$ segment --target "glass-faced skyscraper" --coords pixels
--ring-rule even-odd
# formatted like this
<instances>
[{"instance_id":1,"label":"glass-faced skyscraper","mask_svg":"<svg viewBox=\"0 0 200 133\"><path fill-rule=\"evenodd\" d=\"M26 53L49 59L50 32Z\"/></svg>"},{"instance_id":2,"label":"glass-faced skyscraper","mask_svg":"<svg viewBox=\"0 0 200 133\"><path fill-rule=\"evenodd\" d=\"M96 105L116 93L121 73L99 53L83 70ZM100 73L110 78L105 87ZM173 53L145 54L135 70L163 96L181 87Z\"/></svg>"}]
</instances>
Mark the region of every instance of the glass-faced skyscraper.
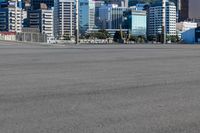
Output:
<instances>
[{"instance_id":1,"label":"glass-faced skyscraper","mask_svg":"<svg viewBox=\"0 0 200 133\"><path fill-rule=\"evenodd\" d=\"M83 33L90 29L93 29L95 26L95 1L91 0L80 0L79 10L79 14L80 28L80 32Z\"/></svg>"},{"instance_id":2,"label":"glass-faced skyscraper","mask_svg":"<svg viewBox=\"0 0 200 133\"><path fill-rule=\"evenodd\" d=\"M129 29L130 34L134 35L135 36L146 36L147 28L147 16L146 11L138 10L130 9L130 10L125 12L124 16L128 17L127 18L124 22L126 30L127 29Z\"/></svg>"}]
</instances>

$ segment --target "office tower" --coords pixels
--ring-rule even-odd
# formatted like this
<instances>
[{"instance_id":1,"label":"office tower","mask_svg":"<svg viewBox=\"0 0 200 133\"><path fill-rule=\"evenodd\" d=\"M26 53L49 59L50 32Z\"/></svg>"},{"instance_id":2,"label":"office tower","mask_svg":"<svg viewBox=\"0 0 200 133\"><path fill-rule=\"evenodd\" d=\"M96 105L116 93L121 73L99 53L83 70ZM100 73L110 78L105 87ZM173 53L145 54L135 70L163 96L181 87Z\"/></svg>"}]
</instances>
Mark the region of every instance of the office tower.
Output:
<instances>
[{"instance_id":1,"label":"office tower","mask_svg":"<svg viewBox=\"0 0 200 133\"><path fill-rule=\"evenodd\" d=\"M117 8L112 8L111 13L111 21L109 21L110 28L113 29L118 29L122 28L124 20L123 14L125 13L123 12L128 10L128 8L126 7L115 7Z\"/></svg>"},{"instance_id":2,"label":"office tower","mask_svg":"<svg viewBox=\"0 0 200 133\"><path fill-rule=\"evenodd\" d=\"M200 19L200 1L198 0L189 0L189 18L192 19Z\"/></svg>"},{"instance_id":3,"label":"office tower","mask_svg":"<svg viewBox=\"0 0 200 133\"><path fill-rule=\"evenodd\" d=\"M189 17L189 0L178 0L179 15L179 21L184 21L188 19ZM196 3L198 0L195 0Z\"/></svg>"},{"instance_id":4,"label":"office tower","mask_svg":"<svg viewBox=\"0 0 200 133\"><path fill-rule=\"evenodd\" d=\"M190 21L198 23L198 27L200 24L200 1L198 0L189 0L189 10L188 8L189 12L189 19Z\"/></svg>"},{"instance_id":5,"label":"office tower","mask_svg":"<svg viewBox=\"0 0 200 133\"><path fill-rule=\"evenodd\" d=\"M190 20L198 23L199 25L200 23L200 16L199 14L200 10L199 6L200 8L200 1L198 0L178 0L179 16L179 21L183 21Z\"/></svg>"},{"instance_id":6,"label":"office tower","mask_svg":"<svg viewBox=\"0 0 200 133\"><path fill-rule=\"evenodd\" d=\"M87 31L91 29L94 29L95 27L95 2L92 0L80 0L79 14L80 30L81 33L85 33Z\"/></svg>"},{"instance_id":7,"label":"office tower","mask_svg":"<svg viewBox=\"0 0 200 133\"><path fill-rule=\"evenodd\" d=\"M42 34L46 34L47 36L52 37L54 36L53 25L54 27L53 22L53 10L51 9L39 9L35 10L32 10L28 12L29 27L32 28L38 28Z\"/></svg>"},{"instance_id":8,"label":"office tower","mask_svg":"<svg viewBox=\"0 0 200 133\"><path fill-rule=\"evenodd\" d=\"M129 9L125 7L118 7L118 5L114 4L108 4L110 5L106 5L102 6L99 10L100 14L100 19L102 23L102 28L107 29L119 29L122 27L124 20L124 16L123 18L124 11L126 11Z\"/></svg>"},{"instance_id":9,"label":"office tower","mask_svg":"<svg viewBox=\"0 0 200 133\"><path fill-rule=\"evenodd\" d=\"M0 31L13 32L21 32L22 30L22 22L23 18L22 13L22 9L17 7L16 8L10 7L8 8L1 8L0 11Z\"/></svg>"},{"instance_id":10,"label":"office tower","mask_svg":"<svg viewBox=\"0 0 200 133\"><path fill-rule=\"evenodd\" d=\"M153 35L162 34L162 3L157 3L149 7L148 14L148 35ZM174 3L170 2L166 2L166 20L165 18L166 34L169 35L176 35L176 7Z\"/></svg>"},{"instance_id":11,"label":"office tower","mask_svg":"<svg viewBox=\"0 0 200 133\"><path fill-rule=\"evenodd\" d=\"M65 35L66 36L70 37L74 36L75 24L75 5L74 0L55 0L54 5L55 5L54 10L54 35L56 38L60 38L63 39Z\"/></svg>"},{"instance_id":12,"label":"office tower","mask_svg":"<svg viewBox=\"0 0 200 133\"><path fill-rule=\"evenodd\" d=\"M95 26L96 24L97 28L100 28L101 27L101 23L99 15L99 11L100 7L104 5L106 3L103 1L95 1Z\"/></svg>"},{"instance_id":13,"label":"office tower","mask_svg":"<svg viewBox=\"0 0 200 133\"><path fill-rule=\"evenodd\" d=\"M100 24L102 24L98 26L102 29L111 29L110 20L111 22L111 12L112 8L118 7L118 5L114 4L107 4L109 5L104 5L99 8L99 14Z\"/></svg>"},{"instance_id":14,"label":"office tower","mask_svg":"<svg viewBox=\"0 0 200 133\"><path fill-rule=\"evenodd\" d=\"M129 11L124 12L124 17L126 17L125 22L124 20L124 25L125 29L129 29L129 33L132 35L137 36L146 36L147 28L147 16L146 11L131 9L127 10Z\"/></svg>"},{"instance_id":15,"label":"office tower","mask_svg":"<svg viewBox=\"0 0 200 133\"><path fill-rule=\"evenodd\" d=\"M31 9L36 10L36 9L40 9L40 7L41 3L42 3L46 4L49 9L53 7L54 7L54 0L31 0Z\"/></svg>"}]
</instances>

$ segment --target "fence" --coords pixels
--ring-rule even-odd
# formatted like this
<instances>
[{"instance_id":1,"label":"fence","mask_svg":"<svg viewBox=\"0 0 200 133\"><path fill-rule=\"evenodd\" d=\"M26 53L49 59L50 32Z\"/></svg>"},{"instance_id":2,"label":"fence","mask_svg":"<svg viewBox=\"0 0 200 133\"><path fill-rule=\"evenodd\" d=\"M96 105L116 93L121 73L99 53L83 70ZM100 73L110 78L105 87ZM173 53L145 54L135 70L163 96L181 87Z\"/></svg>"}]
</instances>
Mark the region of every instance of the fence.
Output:
<instances>
[{"instance_id":1,"label":"fence","mask_svg":"<svg viewBox=\"0 0 200 133\"><path fill-rule=\"evenodd\" d=\"M0 32L0 40L4 40L15 41L16 39L16 33L14 32Z\"/></svg>"},{"instance_id":2,"label":"fence","mask_svg":"<svg viewBox=\"0 0 200 133\"><path fill-rule=\"evenodd\" d=\"M45 34L37 33L23 32L19 33L16 34L16 39L17 41L30 42L47 42L47 36Z\"/></svg>"}]
</instances>

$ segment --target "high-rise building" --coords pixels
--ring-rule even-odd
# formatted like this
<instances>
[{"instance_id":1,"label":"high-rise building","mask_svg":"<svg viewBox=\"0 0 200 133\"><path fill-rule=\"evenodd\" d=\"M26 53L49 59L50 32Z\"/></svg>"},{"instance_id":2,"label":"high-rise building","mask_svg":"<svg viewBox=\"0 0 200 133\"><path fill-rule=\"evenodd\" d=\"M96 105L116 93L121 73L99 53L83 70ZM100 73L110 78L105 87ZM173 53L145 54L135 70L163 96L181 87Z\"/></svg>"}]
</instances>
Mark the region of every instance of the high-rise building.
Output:
<instances>
[{"instance_id":1,"label":"high-rise building","mask_svg":"<svg viewBox=\"0 0 200 133\"><path fill-rule=\"evenodd\" d=\"M112 29L111 26L112 28L111 23L111 16L112 8L115 8L119 6L116 4L107 4L109 5L104 5L99 8L99 13L100 25L101 23L100 28L103 29Z\"/></svg>"},{"instance_id":2,"label":"high-rise building","mask_svg":"<svg viewBox=\"0 0 200 133\"><path fill-rule=\"evenodd\" d=\"M61 38L62 40L64 36L66 36L70 37L74 36L75 26L75 5L74 0L55 0L54 7L54 36L57 38Z\"/></svg>"},{"instance_id":3,"label":"high-rise building","mask_svg":"<svg viewBox=\"0 0 200 133\"><path fill-rule=\"evenodd\" d=\"M15 32L21 32L22 30L22 22L23 20L22 9L17 7L15 8L1 8L0 11L0 31Z\"/></svg>"},{"instance_id":4,"label":"high-rise building","mask_svg":"<svg viewBox=\"0 0 200 133\"><path fill-rule=\"evenodd\" d=\"M199 26L200 22L200 13L199 15L200 10L199 5L200 7L200 1L198 0L178 0L178 6L177 6L179 10L179 21L191 21L199 23L198 24Z\"/></svg>"},{"instance_id":5,"label":"high-rise building","mask_svg":"<svg viewBox=\"0 0 200 133\"><path fill-rule=\"evenodd\" d=\"M149 7L148 14L148 25L147 23L148 31L148 35L154 35L161 34L162 32L162 3L157 3ZM172 2L166 2L166 31L167 35L176 35L176 7L174 3Z\"/></svg>"},{"instance_id":6,"label":"high-rise building","mask_svg":"<svg viewBox=\"0 0 200 133\"><path fill-rule=\"evenodd\" d=\"M189 0L189 8L188 6L189 10L189 18L192 19L200 19L200 1L198 0Z\"/></svg>"},{"instance_id":7,"label":"high-rise building","mask_svg":"<svg viewBox=\"0 0 200 133\"><path fill-rule=\"evenodd\" d=\"M108 4L110 5L105 5L103 6L99 9L100 11L99 10L100 14L100 19L102 22L102 28L107 29L120 29L122 26L124 21L124 17L123 16L124 12L128 10L128 8L126 7L118 7L118 5L114 4Z\"/></svg>"},{"instance_id":8,"label":"high-rise building","mask_svg":"<svg viewBox=\"0 0 200 133\"><path fill-rule=\"evenodd\" d=\"M46 4L48 8L50 8L54 7L54 0L31 0L31 7L33 10L40 9L41 3L42 3Z\"/></svg>"},{"instance_id":9,"label":"high-rise building","mask_svg":"<svg viewBox=\"0 0 200 133\"><path fill-rule=\"evenodd\" d=\"M101 27L101 23L99 15L99 8L105 4L105 2L103 1L95 1L95 26L96 24L97 28L100 28Z\"/></svg>"},{"instance_id":10,"label":"high-rise building","mask_svg":"<svg viewBox=\"0 0 200 133\"><path fill-rule=\"evenodd\" d=\"M87 31L87 30L94 29L95 27L95 2L92 0L80 0L79 13L80 28L80 32L83 33Z\"/></svg>"},{"instance_id":11,"label":"high-rise building","mask_svg":"<svg viewBox=\"0 0 200 133\"><path fill-rule=\"evenodd\" d=\"M146 11L131 9L130 9L124 13L124 15L126 18L124 22L124 27L127 29L129 29L129 33L132 35L137 36L146 36L147 30L147 16Z\"/></svg>"},{"instance_id":12,"label":"high-rise building","mask_svg":"<svg viewBox=\"0 0 200 133\"><path fill-rule=\"evenodd\" d=\"M178 7L177 5L179 12L179 21L184 21L188 19L189 17L189 0L178 0L178 5L177 3ZM196 2L197 0L194 1Z\"/></svg>"},{"instance_id":13,"label":"high-rise building","mask_svg":"<svg viewBox=\"0 0 200 133\"><path fill-rule=\"evenodd\" d=\"M42 34L46 34L48 36L52 36L50 37L54 36L53 20L53 10L49 9L50 10L44 9L39 9L37 10L32 10L28 12L29 27L32 28L38 28Z\"/></svg>"},{"instance_id":14,"label":"high-rise building","mask_svg":"<svg viewBox=\"0 0 200 133\"><path fill-rule=\"evenodd\" d=\"M113 29L118 29L122 28L123 23L124 21L124 17L123 16L124 12L128 10L128 8L126 7L115 7L117 8L112 8L111 13L111 21L109 21L110 28Z\"/></svg>"}]
</instances>

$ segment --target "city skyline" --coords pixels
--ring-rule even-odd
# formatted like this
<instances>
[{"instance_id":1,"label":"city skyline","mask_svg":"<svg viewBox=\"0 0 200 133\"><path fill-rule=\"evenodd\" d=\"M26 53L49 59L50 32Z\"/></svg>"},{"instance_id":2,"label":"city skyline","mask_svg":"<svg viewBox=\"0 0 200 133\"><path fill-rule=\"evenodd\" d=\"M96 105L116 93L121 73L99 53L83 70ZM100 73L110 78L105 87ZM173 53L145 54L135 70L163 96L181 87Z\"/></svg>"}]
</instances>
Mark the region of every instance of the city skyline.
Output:
<instances>
[{"instance_id":1,"label":"city skyline","mask_svg":"<svg viewBox=\"0 0 200 133\"><path fill-rule=\"evenodd\" d=\"M79 27L78 34L81 38L87 38L88 35L93 36L99 38L103 38L98 35L106 33L98 33L102 29L108 32L113 39L118 33L122 39L125 36L129 36L128 41L131 36L143 36L144 39L148 39L150 35L151 36L155 36L160 41L165 38L159 37L160 35L169 36L178 36L177 40L182 38L181 37L182 32L178 31L176 27L177 23L185 21L192 22L200 23L199 15L196 11L200 2L196 4L194 0L174 0L170 1L166 0L166 4L165 12L163 12L163 7L161 0L149 0L139 1L134 5L128 5L131 1L123 0L119 0L115 2L109 1L103 1L83 0L79 0L78 19L77 19L75 14L76 8L75 6L76 4L74 0L69 1L59 0L31 0L29 5L27 2L19 1L17 5L11 1L6 3L1 1L0 6L0 12L7 14L9 13L4 10L7 9L12 10L19 7L22 17L19 26L21 30L16 30L16 32L31 31L34 28L38 28L39 33L44 34L48 37L52 37L58 39L74 39L76 36L76 20L78 20ZM8 15L2 19L2 23L0 20L0 32L6 32L13 31L8 29L12 26L7 26L6 24L11 24L15 21L11 22ZM44 14L38 14L37 17L30 14L37 14L38 11L51 13L52 19L48 19ZM139 11L143 11L143 15L140 15L139 16ZM26 28L33 28L30 30L26 30ZM122 33L130 35L124 35L122 37ZM163 17L163 13L167 16Z\"/></svg>"}]
</instances>

